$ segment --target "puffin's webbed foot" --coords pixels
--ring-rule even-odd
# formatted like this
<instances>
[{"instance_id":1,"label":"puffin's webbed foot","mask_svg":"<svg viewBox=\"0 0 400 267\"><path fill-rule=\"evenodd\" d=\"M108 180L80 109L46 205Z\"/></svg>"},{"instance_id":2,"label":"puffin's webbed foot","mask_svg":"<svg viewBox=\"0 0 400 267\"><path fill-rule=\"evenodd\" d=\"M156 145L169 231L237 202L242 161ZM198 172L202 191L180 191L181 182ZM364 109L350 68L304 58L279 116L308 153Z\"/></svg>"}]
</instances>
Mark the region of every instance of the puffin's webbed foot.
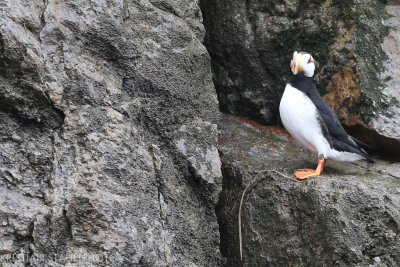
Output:
<instances>
[{"instance_id":1,"label":"puffin's webbed foot","mask_svg":"<svg viewBox=\"0 0 400 267\"><path fill-rule=\"evenodd\" d=\"M317 170L309 169L301 169L294 173L294 175L295 175L297 179L302 180L306 179L311 176L315 176L320 175L315 171Z\"/></svg>"},{"instance_id":2,"label":"puffin's webbed foot","mask_svg":"<svg viewBox=\"0 0 400 267\"><path fill-rule=\"evenodd\" d=\"M304 180L312 176L318 176L322 173L326 160L327 159L319 159L318 161L318 165L316 169L317 170L311 169L300 169L293 174L300 180Z\"/></svg>"}]
</instances>

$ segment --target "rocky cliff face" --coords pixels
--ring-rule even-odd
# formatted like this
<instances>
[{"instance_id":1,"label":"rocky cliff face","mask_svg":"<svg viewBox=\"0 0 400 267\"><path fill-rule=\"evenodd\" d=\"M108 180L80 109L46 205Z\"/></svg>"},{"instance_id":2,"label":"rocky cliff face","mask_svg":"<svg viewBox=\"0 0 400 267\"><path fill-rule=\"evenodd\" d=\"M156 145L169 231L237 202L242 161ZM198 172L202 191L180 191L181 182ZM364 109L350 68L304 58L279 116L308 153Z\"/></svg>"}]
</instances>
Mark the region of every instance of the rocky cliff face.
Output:
<instances>
[{"instance_id":1,"label":"rocky cliff face","mask_svg":"<svg viewBox=\"0 0 400 267\"><path fill-rule=\"evenodd\" d=\"M211 78L209 55L201 42L204 34L200 10L196 2L155 0L143 1L0 1L0 132L0 176L0 255L16 265L40 266L62 264L89 264L113 266L166 266L216 265L219 260L219 233L214 208L220 188L221 177L220 160L216 146L218 111L217 101Z\"/></svg>"},{"instance_id":2,"label":"rocky cliff face","mask_svg":"<svg viewBox=\"0 0 400 267\"><path fill-rule=\"evenodd\" d=\"M263 123L274 124L278 121L278 104L290 72L288 65L294 50L311 52L319 64L316 71L316 83L321 93L345 125L361 139L374 148L384 147L397 155L400 150L399 120L400 114L400 98L397 92L399 85L398 79L399 39L400 29L398 23L400 16L398 3L394 0L385 5L382 1L371 0L353 1L222 1L201 0L207 32L206 44L211 55L215 83L221 107L223 111L238 115L245 116ZM372 134L377 141L369 140Z\"/></svg>"}]
</instances>

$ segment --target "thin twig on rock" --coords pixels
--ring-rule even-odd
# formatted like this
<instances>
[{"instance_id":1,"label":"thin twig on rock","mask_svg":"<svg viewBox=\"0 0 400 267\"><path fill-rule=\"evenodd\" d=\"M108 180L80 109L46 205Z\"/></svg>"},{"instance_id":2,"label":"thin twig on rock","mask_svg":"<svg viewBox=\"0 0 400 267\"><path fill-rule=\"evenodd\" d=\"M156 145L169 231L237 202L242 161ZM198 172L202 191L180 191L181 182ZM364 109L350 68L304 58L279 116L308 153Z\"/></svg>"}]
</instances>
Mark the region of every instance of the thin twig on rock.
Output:
<instances>
[{"instance_id":1,"label":"thin twig on rock","mask_svg":"<svg viewBox=\"0 0 400 267\"><path fill-rule=\"evenodd\" d=\"M257 173L252 182L250 182L248 186L244 189L242 193L240 202L238 215L239 241L240 255L241 261L243 260L242 249L242 242L241 223L241 213L245 194L248 190L251 191L255 186L257 184L261 181L265 179L267 177L258 177L262 174L268 172L272 172L277 174L288 179L298 182L300 182L300 181L281 173L275 170L265 170L258 173Z\"/></svg>"}]
</instances>

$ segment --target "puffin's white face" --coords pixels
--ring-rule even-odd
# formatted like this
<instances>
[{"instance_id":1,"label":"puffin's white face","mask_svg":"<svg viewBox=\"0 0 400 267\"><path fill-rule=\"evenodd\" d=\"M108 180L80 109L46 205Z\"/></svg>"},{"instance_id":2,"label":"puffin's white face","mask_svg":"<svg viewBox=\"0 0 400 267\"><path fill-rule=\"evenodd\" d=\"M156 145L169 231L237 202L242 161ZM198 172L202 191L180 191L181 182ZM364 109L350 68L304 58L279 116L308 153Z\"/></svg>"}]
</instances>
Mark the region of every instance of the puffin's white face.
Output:
<instances>
[{"instance_id":1,"label":"puffin's white face","mask_svg":"<svg viewBox=\"0 0 400 267\"><path fill-rule=\"evenodd\" d=\"M313 77L315 69L315 65L313 57L308 53L303 52L297 53L299 52L295 51L291 62L290 65L292 71L294 75L296 75L300 72L303 72L305 76L309 77Z\"/></svg>"}]
</instances>

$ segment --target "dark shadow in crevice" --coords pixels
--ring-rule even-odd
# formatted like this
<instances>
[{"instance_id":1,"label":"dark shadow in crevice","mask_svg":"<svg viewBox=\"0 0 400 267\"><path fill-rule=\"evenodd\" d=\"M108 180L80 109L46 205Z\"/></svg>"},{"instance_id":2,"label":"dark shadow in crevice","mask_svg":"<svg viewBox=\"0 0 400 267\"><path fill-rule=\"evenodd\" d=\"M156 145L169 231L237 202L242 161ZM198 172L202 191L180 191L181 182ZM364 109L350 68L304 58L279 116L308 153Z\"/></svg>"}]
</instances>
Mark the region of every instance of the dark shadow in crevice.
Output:
<instances>
[{"instance_id":1,"label":"dark shadow in crevice","mask_svg":"<svg viewBox=\"0 0 400 267\"><path fill-rule=\"evenodd\" d=\"M353 126L344 126L349 135L353 137L364 144L363 147L373 158L376 158L391 162L400 162L400 141L394 138L385 137L374 130L370 129L364 127L359 125Z\"/></svg>"}]
</instances>

